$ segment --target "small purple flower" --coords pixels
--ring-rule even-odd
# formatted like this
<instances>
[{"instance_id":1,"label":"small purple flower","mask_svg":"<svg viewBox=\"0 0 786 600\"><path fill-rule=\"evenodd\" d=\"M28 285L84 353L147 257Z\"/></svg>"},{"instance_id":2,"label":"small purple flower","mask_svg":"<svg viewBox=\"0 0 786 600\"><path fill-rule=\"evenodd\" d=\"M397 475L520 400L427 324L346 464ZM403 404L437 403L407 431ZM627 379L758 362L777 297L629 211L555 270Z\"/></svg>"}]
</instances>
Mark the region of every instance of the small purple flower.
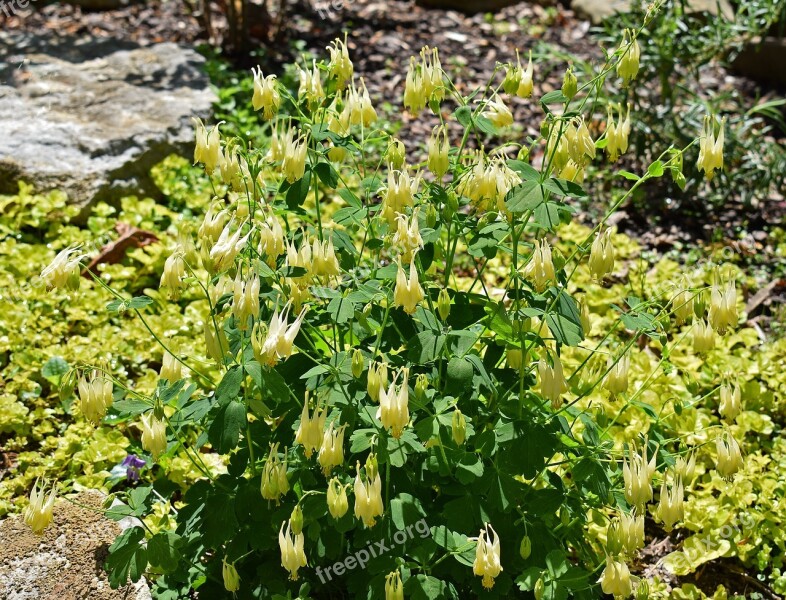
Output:
<instances>
[{"instance_id":1,"label":"small purple flower","mask_svg":"<svg viewBox=\"0 0 786 600\"><path fill-rule=\"evenodd\" d=\"M122 461L121 466L126 467L126 474L128 482L134 482L139 481L141 468L146 465L145 461L134 454L130 454Z\"/></svg>"}]
</instances>

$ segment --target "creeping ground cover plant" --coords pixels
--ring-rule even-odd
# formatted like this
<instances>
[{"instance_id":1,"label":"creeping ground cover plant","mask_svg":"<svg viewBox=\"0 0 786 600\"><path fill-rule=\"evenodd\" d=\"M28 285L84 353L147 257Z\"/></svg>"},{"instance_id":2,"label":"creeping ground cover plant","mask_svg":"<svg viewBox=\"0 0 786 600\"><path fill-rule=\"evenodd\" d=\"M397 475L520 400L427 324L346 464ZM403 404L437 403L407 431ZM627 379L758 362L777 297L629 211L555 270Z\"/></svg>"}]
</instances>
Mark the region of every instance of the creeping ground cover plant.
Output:
<instances>
[{"instance_id":1,"label":"creeping ground cover plant","mask_svg":"<svg viewBox=\"0 0 786 600\"><path fill-rule=\"evenodd\" d=\"M61 387L77 390L73 410L91 424L136 429L140 456L123 462L131 482L106 515L138 518L112 544L106 566L113 586L149 574L157 597L318 598L450 598L532 596L539 598L647 597L662 594L661 582L634 572L647 529L700 531L699 505L714 497L731 512L735 482L752 467L743 452L746 435L767 425L744 406L754 392L735 366L733 349L752 341L739 325L738 269L711 261L691 271L666 261L647 273L636 259L637 247L607 225L614 210L649 180L666 176L680 182L684 161L695 161L708 178L723 177L724 119L710 114L687 148L669 148L640 175L619 170L629 188L591 229L572 222L589 163L608 170L627 151L631 108L606 102L603 91L607 78L636 86L641 29L629 30L589 81L579 81L568 67L562 88L537 97L537 64L499 64L487 85L466 95L454 86L436 48L425 48L409 61L402 105L412 115L429 110L440 120L429 139L401 142L378 127L378 114L341 41L330 44L329 59L299 66L300 88L291 91L256 69L252 105L271 133L268 140L225 138L219 124L196 123L195 159L210 178L213 199L200 221L173 218L158 290L132 297L94 269L81 279L90 252L78 245L65 246L41 275L48 288L69 291L77 304L80 284L105 293L108 311L145 329L161 358L158 377L135 383L114 357L102 353L62 374ZM496 148L488 145L516 121L508 98L518 95L543 108L540 136ZM52 522L55 482L36 482L24 518L38 532ZM733 553L729 541L700 554L671 555L672 570L690 573L703 561ZM174 310L184 315L161 329L150 325L153 313ZM175 460L188 463L190 478L173 478Z\"/></svg>"}]
</instances>

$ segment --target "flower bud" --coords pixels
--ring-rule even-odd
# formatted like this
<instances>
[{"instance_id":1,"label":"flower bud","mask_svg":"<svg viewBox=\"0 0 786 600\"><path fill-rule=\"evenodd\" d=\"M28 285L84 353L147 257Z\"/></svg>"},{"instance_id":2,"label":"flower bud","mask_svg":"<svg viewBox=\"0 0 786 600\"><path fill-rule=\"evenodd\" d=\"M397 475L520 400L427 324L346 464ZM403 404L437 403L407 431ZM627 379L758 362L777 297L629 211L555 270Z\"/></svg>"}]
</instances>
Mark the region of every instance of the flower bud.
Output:
<instances>
[{"instance_id":1,"label":"flower bud","mask_svg":"<svg viewBox=\"0 0 786 600\"><path fill-rule=\"evenodd\" d=\"M446 321L450 313L451 307L451 300L447 289L443 288L440 292L438 296L437 305L437 311L442 321Z\"/></svg>"},{"instance_id":2,"label":"flower bud","mask_svg":"<svg viewBox=\"0 0 786 600\"><path fill-rule=\"evenodd\" d=\"M542 577L537 580L533 591L535 600L542 600L544 596L545 590L545 584Z\"/></svg>"},{"instance_id":3,"label":"flower bud","mask_svg":"<svg viewBox=\"0 0 786 600\"><path fill-rule=\"evenodd\" d=\"M428 388L429 382L427 376L424 374L419 374L416 379L415 390L415 395L418 401L422 403L426 402L426 393Z\"/></svg>"},{"instance_id":4,"label":"flower bud","mask_svg":"<svg viewBox=\"0 0 786 600\"><path fill-rule=\"evenodd\" d=\"M460 410L456 408L453 413L451 423L451 429L452 437L456 444L460 446L463 445L466 438L466 419Z\"/></svg>"},{"instance_id":5,"label":"flower bud","mask_svg":"<svg viewBox=\"0 0 786 600\"><path fill-rule=\"evenodd\" d=\"M429 204L426 210L425 220L427 227L432 228L436 227L437 219L437 214L435 206L433 204Z\"/></svg>"},{"instance_id":6,"label":"flower bud","mask_svg":"<svg viewBox=\"0 0 786 600\"><path fill-rule=\"evenodd\" d=\"M572 71L570 66L566 71L564 75L561 91L563 96L565 96L568 100L572 100L575 96L577 92L577 80L575 76Z\"/></svg>"},{"instance_id":7,"label":"flower bud","mask_svg":"<svg viewBox=\"0 0 786 600\"><path fill-rule=\"evenodd\" d=\"M141 416L141 425L142 431L141 442L144 449L151 453L155 461L161 455L166 449L167 444L166 425L164 420L158 418L152 413L148 413Z\"/></svg>"},{"instance_id":8,"label":"flower bud","mask_svg":"<svg viewBox=\"0 0 786 600\"><path fill-rule=\"evenodd\" d=\"M532 545L531 544L531 540L529 536L526 535L522 538L519 549L521 558L525 560L529 558L531 554Z\"/></svg>"},{"instance_id":9,"label":"flower bud","mask_svg":"<svg viewBox=\"0 0 786 600\"><path fill-rule=\"evenodd\" d=\"M427 142L427 150L428 154L427 165L429 169L438 179L442 178L449 168L449 151L450 147L447 130L445 125L441 125L434 128L430 137Z\"/></svg>"},{"instance_id":10,"label":"flower bud","mask_svg":"<svg viewBox=\"0 0 786 600\"><path fill-rule=\"evenodd\" d=\"M447 199L443 207L442 214L444 220L449 222L457 212L459 208L459 198L453 191L449 191L447 195Z\"/></svg>"},{"instance_id":11,"label":"flower bud","mask_svg":"<svg viewBox=\"0 0 786 600\"><path fill-rule=\"evenodd\" d=\"M650 588L648 579L640 578L637 586L636 593L636 600L649 600L649 594Z\"/></svg>"},{"instance_id":12,"label":"flower bud","mask_svg":"<svg viewBox=\"0 0 786 600\"><path fill-rule=\"evenodd\" d=\"M355 349L352 357L351 368L352 373L355 378L359 378L362 374L365 368L365 364L363 354L360 349Z\"/></svg>"},{"instance_id":13,"label":"flower bud","mask_svg":"<svg viewBox=\"0 0 786 600\"><path fill-rule=\"evenodd\" d=\"M37 478L30 493L29 502L23 513L24 521L36 535L41 535L53 520L53 508L56 497L56 490L54 484L47 496L46 491L46 483L40 483Z\"/></svg>"},{"instance_id":14,"label":"flower bud","mask_svg":"<svg viewBox=\"0 0 786 600\"><path fill-rule=\"evenodd\" d=\"M330 481L328 485L327 496L327 503L329 512L334 519L339 519L344 516L348 510L348 501L345 486L341 485L338 479L334 477Z\"/></svg>"},{"instance_id":15,"label":"flower bud","mask_svg":"<svg viewBox=\"0 0 786 600\"><path fill-rule=\"evenodd\" d=\"M619 518L615 518L610 521L607 529L606 544L606 554L612 556L616 556L621 553L624 547L623 538L621 531L621 527Z\"/></svg>"},{"instance_id":16,"label":"flower bud","mask_svg":"<svg viewBox=\"0 0 786 600\"><path fill-rule=\"evenodd\" d=\"M302 532L304 516L299 504L298 503L294 508L291 514L290 519L290 523L292 532L296 535Z\"/></svg>"},{"instance_id":17,"label":"flower bud","mask_svg":"<svg viewBox=\"0 0 786 600\"><path fill-rule=\"evenodd\" d=\"M391 170L401 170L405 163L406 154L403 142L397 138L392 138L388 146L386 153L385 158Z\"/></svg>"},{"instance_id":18,"label":"flower bud","mask_svg":"<svg viewBox=\"0 0 786 600\"><path fill-rule=\"evenodd\" d=\"M235 569L234 563L228 563L225 556L222 562L222 574L224 586L226 591L233 593L237 592L240 588L240 578L236 568Z\"/></svg>"}]
</instances>

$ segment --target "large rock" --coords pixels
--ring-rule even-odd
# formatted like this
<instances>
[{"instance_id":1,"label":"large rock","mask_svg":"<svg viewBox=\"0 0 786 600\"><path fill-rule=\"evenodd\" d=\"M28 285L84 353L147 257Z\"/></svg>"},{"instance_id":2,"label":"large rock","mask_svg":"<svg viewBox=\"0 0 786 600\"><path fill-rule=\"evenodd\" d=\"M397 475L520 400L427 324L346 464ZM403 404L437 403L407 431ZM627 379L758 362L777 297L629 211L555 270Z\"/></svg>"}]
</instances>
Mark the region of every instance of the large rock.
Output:
<instances>
[{"instance_id":1,"label":"large rock","mask_svg":"<svg viewBox=\"0 0 786 600\"><path fill-rule=\"evenodd\" d=\"M119 524L106 519L100 511L105 496L99 492L89 491L78 495L72 503L62 499L56 502L54 510L54 523L40 536L35 536L19 516L12 516L0 522L0 599L11 600L151 600L150 591L144 579L115 590L111 589L103 568L108 548L122 529Z\"/></svg>"},{"instance_id":2,"label":"large rock","mask_svg":"<svg viewBox=\"0 0 786 600\"><path fill-rule=\"evenodd\" d=\"M112 39L78 39L52 36L45 38L23 34L0 34L0 193L14 193L19 179L32 183L37 190L62 189L72 201L84 208L99 200L111 201L123 195L135 194L154 195L158 193L149 175L150 167L171 153L189 154L193 148L192 116L208 116L215 98L203 69L204 59L192 50L166 43L143 47Z\"/></svg>"},{"instance_id":3,"label":"large rock","mask_svg":"<svg viewBox=\"0 0 786 600\"><path fill-rule=\"evenodd\" d=\"M638 0L571 0L571 8L580 16L588 19L597 24L601 23L604 19L616 13L628 13ZM687 0L685 4L687 13L706 12L714 15L718 15L718 6L720 6L720 14L729 20L733 18L733 10L728 0ZM647 1L641 4L648 4Z\"/></svg>"}]
</instances>

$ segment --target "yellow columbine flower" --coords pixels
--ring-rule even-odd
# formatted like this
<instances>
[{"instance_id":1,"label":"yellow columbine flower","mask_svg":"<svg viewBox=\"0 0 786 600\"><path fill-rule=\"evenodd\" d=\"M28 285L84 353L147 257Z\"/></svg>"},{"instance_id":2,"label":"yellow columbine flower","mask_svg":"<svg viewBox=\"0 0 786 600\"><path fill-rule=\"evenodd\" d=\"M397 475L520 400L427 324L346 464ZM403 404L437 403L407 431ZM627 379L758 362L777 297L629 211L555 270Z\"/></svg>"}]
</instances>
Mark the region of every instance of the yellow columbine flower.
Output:
<instances>
[{"instance_id":1,"label":"yellow columbine flower","mask_svg":"<svg viewBox=\"0 0 786 600\"><path fill-rule=\"evenodd\" d=\"M482 576L482 584L485 589L493 589L495 579L502 571L500 551L500 541L498 536L490 524L486 523L477 540L476 553L473 565L473 571L475 575Z\"/></svg>"},{"instance_id":2,"label":"yellow columbine flower","mask_svg":"<svg viewBox=\"0 0 786 600\"><path fill-rule=\"evenodd\" d=\"M252 104L255 111L263 110L263 119L270 120L278 112L281 102L281 98L277 88L277 79L275 75L270 75L263 77L261 69L257 66L257 70L252 69L254 80L254 88L252 100Z\"/></svg>"},{"instance_id":3,"label":"yellow columbine flower","mask_svg":"<svg viewBox=\"0 0 786 600\"><path fill-rule=\"evenodd\" d=\"M715 136L715 118L710 115L705 115L701 137L699 141L700 147L699 157L697 163L698 168L704 171L708 180L713 178L715 169L723 169L724 163L723 156L725 117L721 119L719 133Z\"/></svg>"},{"instance_id":4,"label":"yellow columbine flower","mask_svg":"<svg viewBox=\"0 0 786 600\"><path fill-rule=\"evenodd\" d=\"M56 490L54 484L47 496L45 489L46 485L36 480L30 494L29 500L29 504L25 509L23 515L24 521L32 530L34 534L41 535L46 528L50 525L53 520L53 508L56 497Z\"/></svg>"},{"instance_id":5,"label":"yellow columbine flower","mask_svg":"<svg viewBox=\"0 0 786 600\"><path fill-rule=\"evenodd\" d=\"M279 534L279 545L281 553L281 564L290 574L289 579L295 581L298 579L298 569L307 565L307 561L304 550L304 538L303 533L293 534L291 531L291 522L282 522Z\"/></svg>"}]
</instances>

